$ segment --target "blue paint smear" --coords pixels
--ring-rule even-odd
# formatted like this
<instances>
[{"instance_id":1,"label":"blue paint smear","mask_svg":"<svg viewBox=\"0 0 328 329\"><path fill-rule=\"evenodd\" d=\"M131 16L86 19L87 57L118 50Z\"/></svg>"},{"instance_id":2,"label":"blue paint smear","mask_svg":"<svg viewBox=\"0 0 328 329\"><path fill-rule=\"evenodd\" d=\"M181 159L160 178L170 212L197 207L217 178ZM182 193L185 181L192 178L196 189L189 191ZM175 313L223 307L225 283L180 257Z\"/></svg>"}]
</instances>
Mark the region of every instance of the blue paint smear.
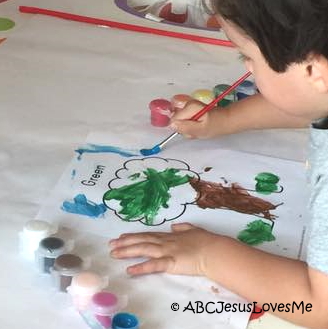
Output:
<instances>
[{"instance_id":1,"label":"blue paint smear","mask_svg":"<svg viewBox=\"0 0 328 329\"><path fill-rule=\"evenodd\" d=\"M148 156L158 154L161 150L160 146L159 145L155 145L152 149L141 149L140 152L143 156Z\"/></svg>"},{"instance_id":2,"label":"blue paint smear","mask_svg":"<svg viewBox=\"0 0 328 329\"><path fill-rule=\"evenodd\" d=\"M92 144L87 144L87 146L79 149L75 150L79 155L78 160L80 160L83 154L86 153L113 153L118 154L124 157L140 156L139 152L135 150L130 150L119 148L120 147L102 145Z\"/></svg>"},{"instance_id":3,"label":"blue paint smear","mask_svg":"<svg viewBox=\"0 0 328 329\"><path fill-rule=\"evenodd\" d=\"M71 179L73 180L75 178L76 174L76 170L74 168L71 173Z\"/></svg>"},{"instance_id":4,"label":"blue paint smear","mask_svg":"<svg viewBox=\"0 0 328 329\"><path fill-rule=\"evenodd\" d=\"M77 194L79 195L75 196L73 200L75 202L64 201L62 205L61 209L69 213L71 213L88 216L89 217L95 218L99 217L105 213L107 209L105 205L101 203L101 204L97 205L97 204L93 202L88 200L84 194Z\"/></svg>"}]
</instances>

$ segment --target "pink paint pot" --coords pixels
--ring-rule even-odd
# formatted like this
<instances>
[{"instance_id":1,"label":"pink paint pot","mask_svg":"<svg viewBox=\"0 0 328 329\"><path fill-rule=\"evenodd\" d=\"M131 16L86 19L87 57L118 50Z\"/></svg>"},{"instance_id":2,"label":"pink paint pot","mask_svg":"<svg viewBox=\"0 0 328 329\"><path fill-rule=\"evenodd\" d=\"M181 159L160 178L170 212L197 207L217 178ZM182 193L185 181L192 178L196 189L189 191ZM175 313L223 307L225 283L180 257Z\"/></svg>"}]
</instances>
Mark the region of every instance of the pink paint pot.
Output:
<instances>
[{"instance_id":1,"label":"pink paint pot","mask_svg":"<svg viewBox=\"0 0 328 329\"><path fill-rule=\"evenodd\" d=\"M192 100L193 98L190 96L186 94L177 94L172 97L171 102L172 110L175 112L180 110L184 108L188 101Z\"/></svg>"},{"instance_id":2,"label":"pink paint pot","mask_svg":"<svg viewBox=\"0 0 328 329\"><path fill-rule=\"evenodd\" d=\"M108 285L108 277L103 277L98 274L91 271L83 271L73 277L71 284L67 289L68 293L71 295L73 304L76 309L80 311L86 310L89 306L94 295L99 292L103 289Z\"/></svg>"},{"instance_id":3,"label":"pink paint pot","mask_svg":"<svg viewBox=\"0 0 328 329\"><path fill-rule=\"evenodd\" d=\"M109 292L104 291L95 294L92 298L90 305L90 310L91 312L97 320L103 327L107 329L111 328L112 318L121 308L118 297L114 294Z\"/></svg>"},{"instance_id":4,"label":"pink paint pot","mask_svg":"<svg viewBox=\"0 0 328 329\"><path fill-rule=\"evenodd\" d=\"M171 102L167 100L163 99L155 99L149 103L149 108L151 112L151 123L153 126L160 127L164 127L169 125L171 116Z\"/></svg>"}]
</instances>

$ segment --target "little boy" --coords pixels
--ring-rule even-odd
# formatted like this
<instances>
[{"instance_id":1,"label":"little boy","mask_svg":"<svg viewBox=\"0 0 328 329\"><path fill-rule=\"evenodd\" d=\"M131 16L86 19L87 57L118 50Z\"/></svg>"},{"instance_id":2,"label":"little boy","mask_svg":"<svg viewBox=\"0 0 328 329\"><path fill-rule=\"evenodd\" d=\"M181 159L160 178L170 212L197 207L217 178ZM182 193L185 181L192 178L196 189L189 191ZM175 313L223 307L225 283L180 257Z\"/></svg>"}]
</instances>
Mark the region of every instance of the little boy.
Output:
<instances>
[{"instance_id":1,"label":"little boy","mask_svg":"<svg viewBox=\"0 0 328 329\"><path fill-rule=\"evenodd\" d=\"M200 103L192 102L172 119L172 127L184 136L192 138L208 138L253 129L310 127L311 135L309 166L309 180L311 191L309 206L311 215L310 235L306 262L282 257L263 252L243 244L231 238L209 232L186 223L172 225L172 233L151 233L125 234L111 242L112 251L111 255L116 258L146 257L150 260L128 267L128 273L135 275L157 272L205 276L214 280L250 301L256 301L260 304L302 302L313 305L309 312L274 312L274 314L297 324L313 328L328 328L328 119L328 34L328 0L213 0L220 23L225 32L240 53L248 70L252 72L260 93L222 109L211 111L195 123L187 119L202 107Z\"/></svg>"}]
</instances>

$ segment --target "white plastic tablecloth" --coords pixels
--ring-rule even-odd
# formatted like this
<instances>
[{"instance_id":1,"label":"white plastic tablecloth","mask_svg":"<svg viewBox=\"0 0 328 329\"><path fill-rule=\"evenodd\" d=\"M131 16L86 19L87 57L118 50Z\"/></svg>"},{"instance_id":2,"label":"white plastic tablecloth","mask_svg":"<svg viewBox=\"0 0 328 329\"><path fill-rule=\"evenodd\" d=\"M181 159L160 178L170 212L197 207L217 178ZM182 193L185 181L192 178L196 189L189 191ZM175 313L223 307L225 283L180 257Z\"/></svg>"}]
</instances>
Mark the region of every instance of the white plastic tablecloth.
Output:
<instances>
[{"instance_id":1,"label":"white plastic tablecloth","mask_svg":"<svg viewBox=\"0 0 328 329\"><path fill-rule=\"evenodd\" d=\"M40 2L25 3L14 0L0 3L0 16L13 19L17 26L9 32L0 32L0 37L8 37L6 41L0 44L0 203L1 207L0 254L1 263L0 278L0 328L26 328L85 328L79 316L60 302L64 299L45 288L49 285L48 279L37 275L35 267L21 258L18 253L18 234L25 222L33 218L70 160L74 149L83 142L90 131L110 130L119 135L127 131L140 131L139 140L160 140L170 132L168 128L155 128L150 126L148 104L152 99L161 97L168 98L177 93L189 93L198 88L210 88L219 83L231 83L245 71L234 50L168 38L93 26L46 17L18 14L18 4L37 6ZM251 132L203 142L209 149L219 147L245 151L301 161L306 159L307 133L301 129ZM41 2L43 7L103 17L107 6L105 1L89 2L85 0L56 2L49 0ZM267 314L258 320L250 321L249 328L297 328L290 324ZM106 242L95 238L94 245L98 254L108 257L102 244ZM54 300L58 301L58 308L53 308Z\"/></svg>"}]
</instances>

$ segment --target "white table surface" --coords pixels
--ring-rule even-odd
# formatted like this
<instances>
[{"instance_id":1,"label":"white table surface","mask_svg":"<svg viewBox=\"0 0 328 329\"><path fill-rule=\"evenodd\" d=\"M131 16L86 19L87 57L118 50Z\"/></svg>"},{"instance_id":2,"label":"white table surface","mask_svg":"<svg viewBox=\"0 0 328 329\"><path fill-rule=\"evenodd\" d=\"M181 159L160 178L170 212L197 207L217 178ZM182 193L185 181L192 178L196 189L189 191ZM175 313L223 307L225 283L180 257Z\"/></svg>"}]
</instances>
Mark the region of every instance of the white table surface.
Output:
<instances>
[{"instance_id":1,"label":"white table surface","mask_svg":"<svg viewBox=\"0 0 328 329\"><path fill-rule=\"evenodd\" d=\"M144 134L151 135L154 141L167 135L168 129L150 127L148 104L150 100L160 97L168 98L177 93L189 93L198 88L210 88L219 83L230 83L245 71L234 50L155 36L102 28L40 16L35 17L18 13L18 5L39 5L41 3L11 0L0 3L0 17L10 18L16 22L16 27L8 32L0 32L0 38L8 38L0 46L0 199L1 208L0 255L2 262L0 274L0 293L1 297L0 327L12 329L26 327L37 329L46 327L58 329L56 316L67 316L71 328L84 328L84 323L74 315L62 314L52 309L36 287L41 283L35 281L35 273L30 270L31 265L23 261L18 254L18 234L25 222L33 218L70 160L75 147L84 141L88 132L111 129L120 133L131 130L141 130L141 140ZM304 161L306 157L307 132L303 130L277 130L252 132L226 137L213 141L204 141L207 147L219 147L256 153L300 161ZM74 1L65 0L58 5L54 0L41 1L45 7L86 14L90 6L86 0ZM250 321L248 328L298 328L267 313L261 319ZM94 17L97 13L97 5L93 3L91 13ZM100 0L99 11L107 7ZM42 307L34 301L39 298L43 301Z\"/></svg>"}]
</instances>

